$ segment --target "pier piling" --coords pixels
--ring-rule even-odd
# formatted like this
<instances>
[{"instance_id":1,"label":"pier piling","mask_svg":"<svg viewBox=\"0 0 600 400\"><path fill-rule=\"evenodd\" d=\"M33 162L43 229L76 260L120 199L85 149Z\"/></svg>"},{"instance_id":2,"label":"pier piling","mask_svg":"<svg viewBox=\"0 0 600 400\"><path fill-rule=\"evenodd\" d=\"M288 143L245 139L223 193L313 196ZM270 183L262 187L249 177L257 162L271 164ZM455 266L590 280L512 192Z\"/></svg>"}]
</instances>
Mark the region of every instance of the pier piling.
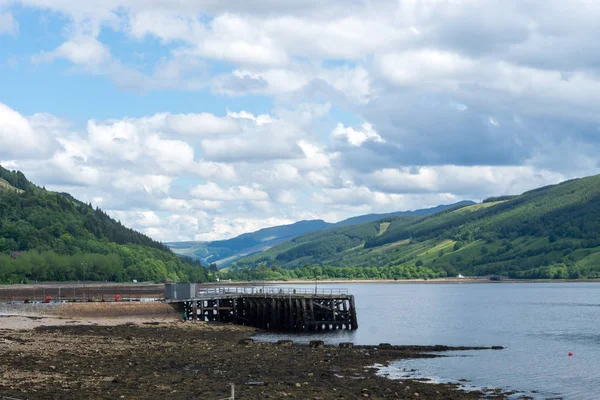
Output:
<instances>
[{"instance_id":1,"label":"pier piling","mask_svg":"<svg viewBox=\"0 0 600 400\"><path fill-rule=\"evenodd\" d=\"M344 289L329 290L325 289L318 292L298 289L267 288L258 290L254 288L219 288L198 292L194 298L184 299L166 299L166 302L182 314L186 313L188 320L193 320L210 322L214 321L244 325L270 330L308 332L327 330L354 330L358 328L354 297Z\"/></svg>"}]
</instances>

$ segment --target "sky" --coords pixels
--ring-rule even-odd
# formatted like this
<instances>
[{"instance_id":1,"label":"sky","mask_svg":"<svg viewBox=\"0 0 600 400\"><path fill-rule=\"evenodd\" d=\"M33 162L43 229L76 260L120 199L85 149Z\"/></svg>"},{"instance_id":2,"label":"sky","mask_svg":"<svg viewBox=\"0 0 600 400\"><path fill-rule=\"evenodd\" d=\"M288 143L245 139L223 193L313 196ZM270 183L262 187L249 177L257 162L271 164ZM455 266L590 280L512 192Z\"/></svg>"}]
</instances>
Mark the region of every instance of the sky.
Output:
<instances>
[{"instance_id":1,"label":"sky","mask_svg":"<svg viewBox=\"0 0 600 400\"><path fill-rule=\"evenodd\" d=\"M266 227L308 219L322 219L332 222L359 214L417 209L468 199L478 201L494 195L514 194L571 178L599 173L600 129L600 3L594 0L185 0L0 0L0 166L23 171L33 182L48 189L69 192L81 200L100 207L125 224L162 241L217 240Z\"/></svg>"}]
</instances>

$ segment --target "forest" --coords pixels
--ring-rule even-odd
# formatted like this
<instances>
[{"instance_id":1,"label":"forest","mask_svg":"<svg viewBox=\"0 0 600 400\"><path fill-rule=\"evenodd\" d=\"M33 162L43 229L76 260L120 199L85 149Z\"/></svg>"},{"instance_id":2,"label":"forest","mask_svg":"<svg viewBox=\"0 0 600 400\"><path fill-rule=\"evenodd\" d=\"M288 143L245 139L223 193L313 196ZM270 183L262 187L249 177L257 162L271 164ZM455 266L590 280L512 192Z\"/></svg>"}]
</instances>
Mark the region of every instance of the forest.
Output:
<instances>
[{"instance_id":1,"label":"forest","mask_svg":"<svg viewBox=\"0 0 600 400\"><path fill-rule=\"evenodd\" d=\"M22 173L8 171L0 166L0 178L17 190L0 189L0 283L10 283L49 280L53 281L78 280L127 281L134 279L140 281L163 281L167 279L182 281L207 281L209 272L196 261L178 257L163 244L124 226L99 209L78 201L66 193L56 193L40 188L29 182Z\"/></svg>"},{"instance_id":2,"label":"forest","mask_svg":"<svg viewBox=\"0 0 600 400\"><path fill-rule=\"evenodd\" d=\"M268 269L274 266L293 271L276 273L293 275L295 270L312 266L350 268L343 277L351 277L361 273L378 278L391 276L401 278L403 273L413 277L415 269L438 276L454 276L458 275L485 276L498 275L519 279L573 279L600 278L600 176L591 176L533 190L517 196L501 196L488 199L479 204L458 206L429 216L419 217L386 218L378 221L304 235L260 253L243 258L233 265L233 270L239 273L252 273L273 274ZM323 277L344 272L329 270ZM396 269L397 273L390 273L389 269ZM366 271L355 272L358 267Z\"/></svg>"}]
</instances>

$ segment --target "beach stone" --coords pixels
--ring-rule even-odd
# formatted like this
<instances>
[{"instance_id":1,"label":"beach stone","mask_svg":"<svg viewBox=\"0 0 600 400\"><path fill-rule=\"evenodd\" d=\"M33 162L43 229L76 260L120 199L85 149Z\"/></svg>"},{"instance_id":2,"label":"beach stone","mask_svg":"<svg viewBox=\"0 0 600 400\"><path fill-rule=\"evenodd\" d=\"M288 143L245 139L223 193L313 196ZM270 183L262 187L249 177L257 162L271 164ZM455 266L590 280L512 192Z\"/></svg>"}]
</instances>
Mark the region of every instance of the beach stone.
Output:
<instances>
[{"instance_id":1,"label":"beach stone","mask_svg":"<svg viewBox=\"0 0 600 400\"><path fill-rule=\"evenodd\" d=\"M293 341L291 340L279 340L277 343L278 346L287 347L291 347L293 345Z\"/></svg>"},{"instance_id":2,"label":"beach stone","mask_svg":"<svg viewBox=\"0 0 600 400\"><path fill-rule=\"evenodd\" d=\"M324 342L320 340L313 340L312 342L311 340L309 344L311 348L323 348L324 346Z\"/></svg>"},{"instance_id":3,"label":"beach stone","mask_svg":"<svg viewBox=\"0 0 600 400\"><path fill-rule=\"evenodd\" d=\"M353 348L354 346L355 345L351 342L343 342L339 344L339 347L342 348Z\"/></svg>"},{"instance_id":4,"label":"beach stone","mask_svg":"<svg viewBox=\"0 0 600 400\"><path fill-rule=\"evenodd\" d=\"M241 345L246 345L253 344L254 342L254 340L249 338L244 338L246 339L241 339L238 343Z\"/></svg>"}]
</instances>

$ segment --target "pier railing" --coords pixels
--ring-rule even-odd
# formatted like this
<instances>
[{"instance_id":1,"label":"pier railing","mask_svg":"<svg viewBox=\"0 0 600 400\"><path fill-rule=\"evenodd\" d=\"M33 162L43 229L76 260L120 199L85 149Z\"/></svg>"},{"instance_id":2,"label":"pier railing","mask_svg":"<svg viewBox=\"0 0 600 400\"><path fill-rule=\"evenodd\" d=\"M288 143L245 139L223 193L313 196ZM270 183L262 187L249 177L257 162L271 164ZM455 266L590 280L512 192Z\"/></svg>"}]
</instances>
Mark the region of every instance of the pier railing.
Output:
<instances>
[{"instance_id":1,"label":"pier railing","mask_svg":"<svg viewBox=\"0 0 600 400\"><path fill-rule=\"evenodd\" d=\"M259 294L299 295L348 295L348 289L342 288L324 288L320 289L308 288L258 287L222 287L218 288L207 288L198 290L197 296L202 297L219 295L238 294Z\"/></svg>"}]
</instances>

